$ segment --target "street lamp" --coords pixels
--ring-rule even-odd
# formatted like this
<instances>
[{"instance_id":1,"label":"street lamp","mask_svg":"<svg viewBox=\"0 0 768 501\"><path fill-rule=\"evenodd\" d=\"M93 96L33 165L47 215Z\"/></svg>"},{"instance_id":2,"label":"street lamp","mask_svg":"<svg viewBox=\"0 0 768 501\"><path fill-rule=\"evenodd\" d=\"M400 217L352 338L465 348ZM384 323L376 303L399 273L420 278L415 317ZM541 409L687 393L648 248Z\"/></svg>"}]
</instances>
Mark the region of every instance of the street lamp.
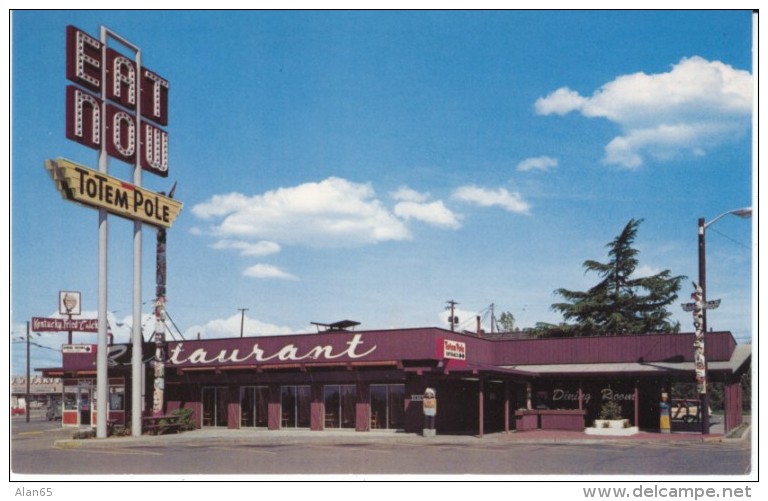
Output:
<instances>
[{"instance_id":1,"label":"street lamp","mask_svg":"<svg viewBox=\"0 0 768 501\"><path fill-rule=\"evenodd\" d=\"M749 218L752 214L752 207L746 207L728 211L719 215L707 223L704 218L699 218L698 223L698 258L699 262L698 279L698 283L701 289L701 304L704 305L701 312L701 329L704 334L707 332L706 268L705 236L707 228L725 216L730 215L734 215L743 218ZM703 390L700 394L700 407L702 427L702 433L708 433L709 429L709 402L708 393L706 385L706 379L704 379Z\"/></svg>"},{"instance_id":2,"label":"street lamp","mask_svg":"<svg viewBox=\"0 0 768 501\"><path fill-rule=\"evenodd\" d=\"M30 323L29 320L26 324L26 358L25 401L25 419L28 424L30 421L30 411L31 413L30 397L31 393L30 388L30 344L36 344L30 342L30 338L31 334L30 329ZM40 336L39 332L34 334Z\"/></svg>"},{"instance_id":3,"label":"street lamp","mask_svg":"<svg viewBox=\"0 0 768 501\"><path fill-rule=\"evenodd\" d=\"M29 423L30 419L31 408L30 401L30 323L28 320L26 327L26 395L25 397L26 401L26 422Z\"/></svg>"},{"instance_id":4,"label":"street lamp","mask_svg":"<svg viewBox=\"0 0 768 501\"><path fill-rule=\"evenodd\" d=\"M725 212L719 215L707 223L703 217L698 220L698 239L699 261L699 284L702 290L702 300L706 303L706 265L705 242L705 232L707 228L723 217L729 215L735 215L742 218L749 218L752 214L752 207L746 207ZM703 311L703 331L707 332L706 310Z\"/></svg>"}]
</instances>

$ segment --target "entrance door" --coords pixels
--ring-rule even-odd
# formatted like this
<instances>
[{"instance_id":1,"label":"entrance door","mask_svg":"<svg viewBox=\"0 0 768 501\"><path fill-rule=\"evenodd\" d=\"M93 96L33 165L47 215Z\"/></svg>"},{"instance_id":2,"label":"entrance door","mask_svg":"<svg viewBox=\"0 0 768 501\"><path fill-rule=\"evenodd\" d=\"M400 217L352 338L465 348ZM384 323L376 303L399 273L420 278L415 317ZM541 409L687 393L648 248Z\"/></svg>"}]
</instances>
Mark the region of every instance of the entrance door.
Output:
<instances>
[{"instance_id":1,"label":"entrance door","mask_svg":"<svg viewBox=\"0 0 768 501\"><path fill-rule=\"evenodd\" d=\"M262 427L266 428L268 425L268 406L270 399L270 389L266 386L260 386L250 387L240 387L241 427Z\"/></svg>"},{"instance_id":2,"label":"entrance door","mask_svg":"<svg viewBox=\"0 0 768 501\"><path fill-rule=\"evenodd\" d=\"M228 388L224 387L203 387L202 391L203 413L203 426L226 427L228 420Z\"/></svg>"},{"instance_id":3,"label":"entrance door","mask_svg":"<svg viewBox=\"0 0 768 501\"><path fill-rule=\"evenodd\" d=\"M357 394L355 385L324 385L325 423L325 428L355 428L356 422L356 410Z\"/></svg>"},{"instance_id":4,"label":"entrance door","mask_svg":"<svg viewBox=\"0 0 768 501\"><path fill-rule=\"evenodd\" d=\"M405 425L404 384L372 384L370 388L371 422L371 429L402 429Z\"/></svg>"},{"instance_id":5,"label":"entrance door","mask_svg":"<svg viewBox=\"0 0 768 501\"><path fill-rule=\"evenodd\" d=\"M281 428L309 428L311 423L311 414L310 410L311 398L311 386L281 386L281 407L282 411Z\"/></svg>"},{"instance_id":6,"label":"entrance door","mask_svg":"<svg viewBox=\"0 0 768 501\"><path fill-rule=\"evenodd\" d=\"M91 426L92 397L91 399L92 388L89 386L80 386L78 389L78 396L79 424L81 426Z\"/></svg>"}]
</instances>

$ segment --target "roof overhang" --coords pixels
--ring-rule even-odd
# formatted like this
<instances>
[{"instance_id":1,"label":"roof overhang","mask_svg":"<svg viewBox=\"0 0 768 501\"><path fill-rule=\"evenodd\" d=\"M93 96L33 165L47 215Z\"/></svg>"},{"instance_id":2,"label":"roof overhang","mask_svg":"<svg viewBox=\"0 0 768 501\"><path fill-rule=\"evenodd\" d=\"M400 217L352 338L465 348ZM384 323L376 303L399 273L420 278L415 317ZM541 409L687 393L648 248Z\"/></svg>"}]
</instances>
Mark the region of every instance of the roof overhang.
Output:
<instances>
[{"instance_id":1,"label":"roof overhang","mask_svg":"<svg viewBox=\"0 0 768 501\"><path fill-rule=\"evenodd\" d=\"M504 369L543 376L604 376L607 374L616 375L651 376L657 375L693 373L695 368L693 360L685 362L632 362L610 363L575 364L521 365L502 366ZM751 359L751 345L739 345L733 352L730 360L707 362L707 370L712 373L719 373L728 375L739 373L747 368Z\"/></svg>"}]
</instances>

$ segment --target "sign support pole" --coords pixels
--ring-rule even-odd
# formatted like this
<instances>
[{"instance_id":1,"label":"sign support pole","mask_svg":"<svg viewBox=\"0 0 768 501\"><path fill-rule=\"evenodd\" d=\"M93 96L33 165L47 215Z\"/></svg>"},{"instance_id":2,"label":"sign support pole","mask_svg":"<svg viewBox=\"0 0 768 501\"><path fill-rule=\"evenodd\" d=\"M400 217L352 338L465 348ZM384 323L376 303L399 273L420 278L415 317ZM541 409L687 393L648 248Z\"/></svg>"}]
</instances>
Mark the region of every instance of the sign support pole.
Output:
<instances>
[{"instance_id":1,"label":"sign support pole","mask_svg":"<svg viewBox=\"0 0 768 501\"><path fill-rule=\"evenodd\" d=\"M95 171L62 159L46 161L45 165L64 199L97 208L99 213L98 262L98 296L95 413L97 438L106 438L109 407L108 341L110 336L107 318L108 308L108 212L127 218L133 222L133 267L131 385L131 427L133 436L141 435L141 418L146 406L144 391L145 372L143 346L141 304L143 223L169 227L181 208L181 202L170 203L168 199L141 187L142 168L167 177L167 133L151 124L167 125L167 100L168 82L152 72L142 69L141 49L102 25L98 41L71 25L67 27L67 79L75 83L67 88L67 138L99 150L97 180L91 178ZM133 165L133 185L108 175L110 155ZM133 53L133 59L109 47L110 40ZM142 122L142 103L150 112ZM85 188L95 182L98 187L97 193ZM102 197L102 187L107 195Z\"/></svg>"},{"instance_id":2,"label":"sign support pole","mask_svg":"<svg viewBox=\"0 0 768 501\"><path fill-rule=\"evenodd\" d=\"M143 359L143 339L141 327L141 296L142 242L142 222L136 218L134 222L134 235L133 284L133 326L132 339L133 343L132 360L133 401L132 410L132 434L135 438L141 435L141 406L136 404L144 400L140 397L142 390L141 383L144 370ZM141 187L142 178L141 173L140 154L137 152L133 175L134 186ZM139 95L136 105L136 126L137 136L141 136L141 99ZM137 75L141 75L141 50L137 47L132 47L135 51Z\"/></svg>"},{"instance_id":3,"label":"sign support pole","mask_svg":"<svg viewBox=\"0 0 768 501\"><path fill-rule=\"evenodd\" d=\"M98 323L97 346L97 438L106 438L107 434L108 396L107 318L108 262L107 258L108 236L108 217L106 209L99 208L98 278ZM99 171L104 174L108 174L108 156L106 148L106 141L102 140L99 156ZM106 82L106 57L103 51L101 64L102 72L101 82ZM102 26L100 32L101 42L106 44L107 32L106 28ZM101 120L101 136L103 140L106 136L106 120ZM106 98L106 90L102 84L102 98Z\"/></svg>"}]
</instances>

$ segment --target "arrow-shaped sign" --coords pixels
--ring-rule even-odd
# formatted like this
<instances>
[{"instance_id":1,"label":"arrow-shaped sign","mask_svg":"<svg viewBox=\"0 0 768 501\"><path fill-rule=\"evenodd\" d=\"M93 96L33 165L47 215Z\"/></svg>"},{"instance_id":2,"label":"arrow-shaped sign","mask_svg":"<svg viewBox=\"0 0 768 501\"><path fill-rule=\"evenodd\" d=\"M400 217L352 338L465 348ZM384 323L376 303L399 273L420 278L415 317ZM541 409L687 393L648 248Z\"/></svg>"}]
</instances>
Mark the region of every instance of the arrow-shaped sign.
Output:
<instances>
[{"instance_id":1,"label":"arrow-shaped sign","mask_svg":"<svg viewBox=\"0 0 768 501\"><path fill-rule=\"evenodd\" d=\"M170 228L183 206L182 202L134 185L65 159L46 160L45 166L55 183L57 189L65 199L96 208L102 208L113 214L132 220L138 220L157 227Z\"/></svg>"}]
</instances>

